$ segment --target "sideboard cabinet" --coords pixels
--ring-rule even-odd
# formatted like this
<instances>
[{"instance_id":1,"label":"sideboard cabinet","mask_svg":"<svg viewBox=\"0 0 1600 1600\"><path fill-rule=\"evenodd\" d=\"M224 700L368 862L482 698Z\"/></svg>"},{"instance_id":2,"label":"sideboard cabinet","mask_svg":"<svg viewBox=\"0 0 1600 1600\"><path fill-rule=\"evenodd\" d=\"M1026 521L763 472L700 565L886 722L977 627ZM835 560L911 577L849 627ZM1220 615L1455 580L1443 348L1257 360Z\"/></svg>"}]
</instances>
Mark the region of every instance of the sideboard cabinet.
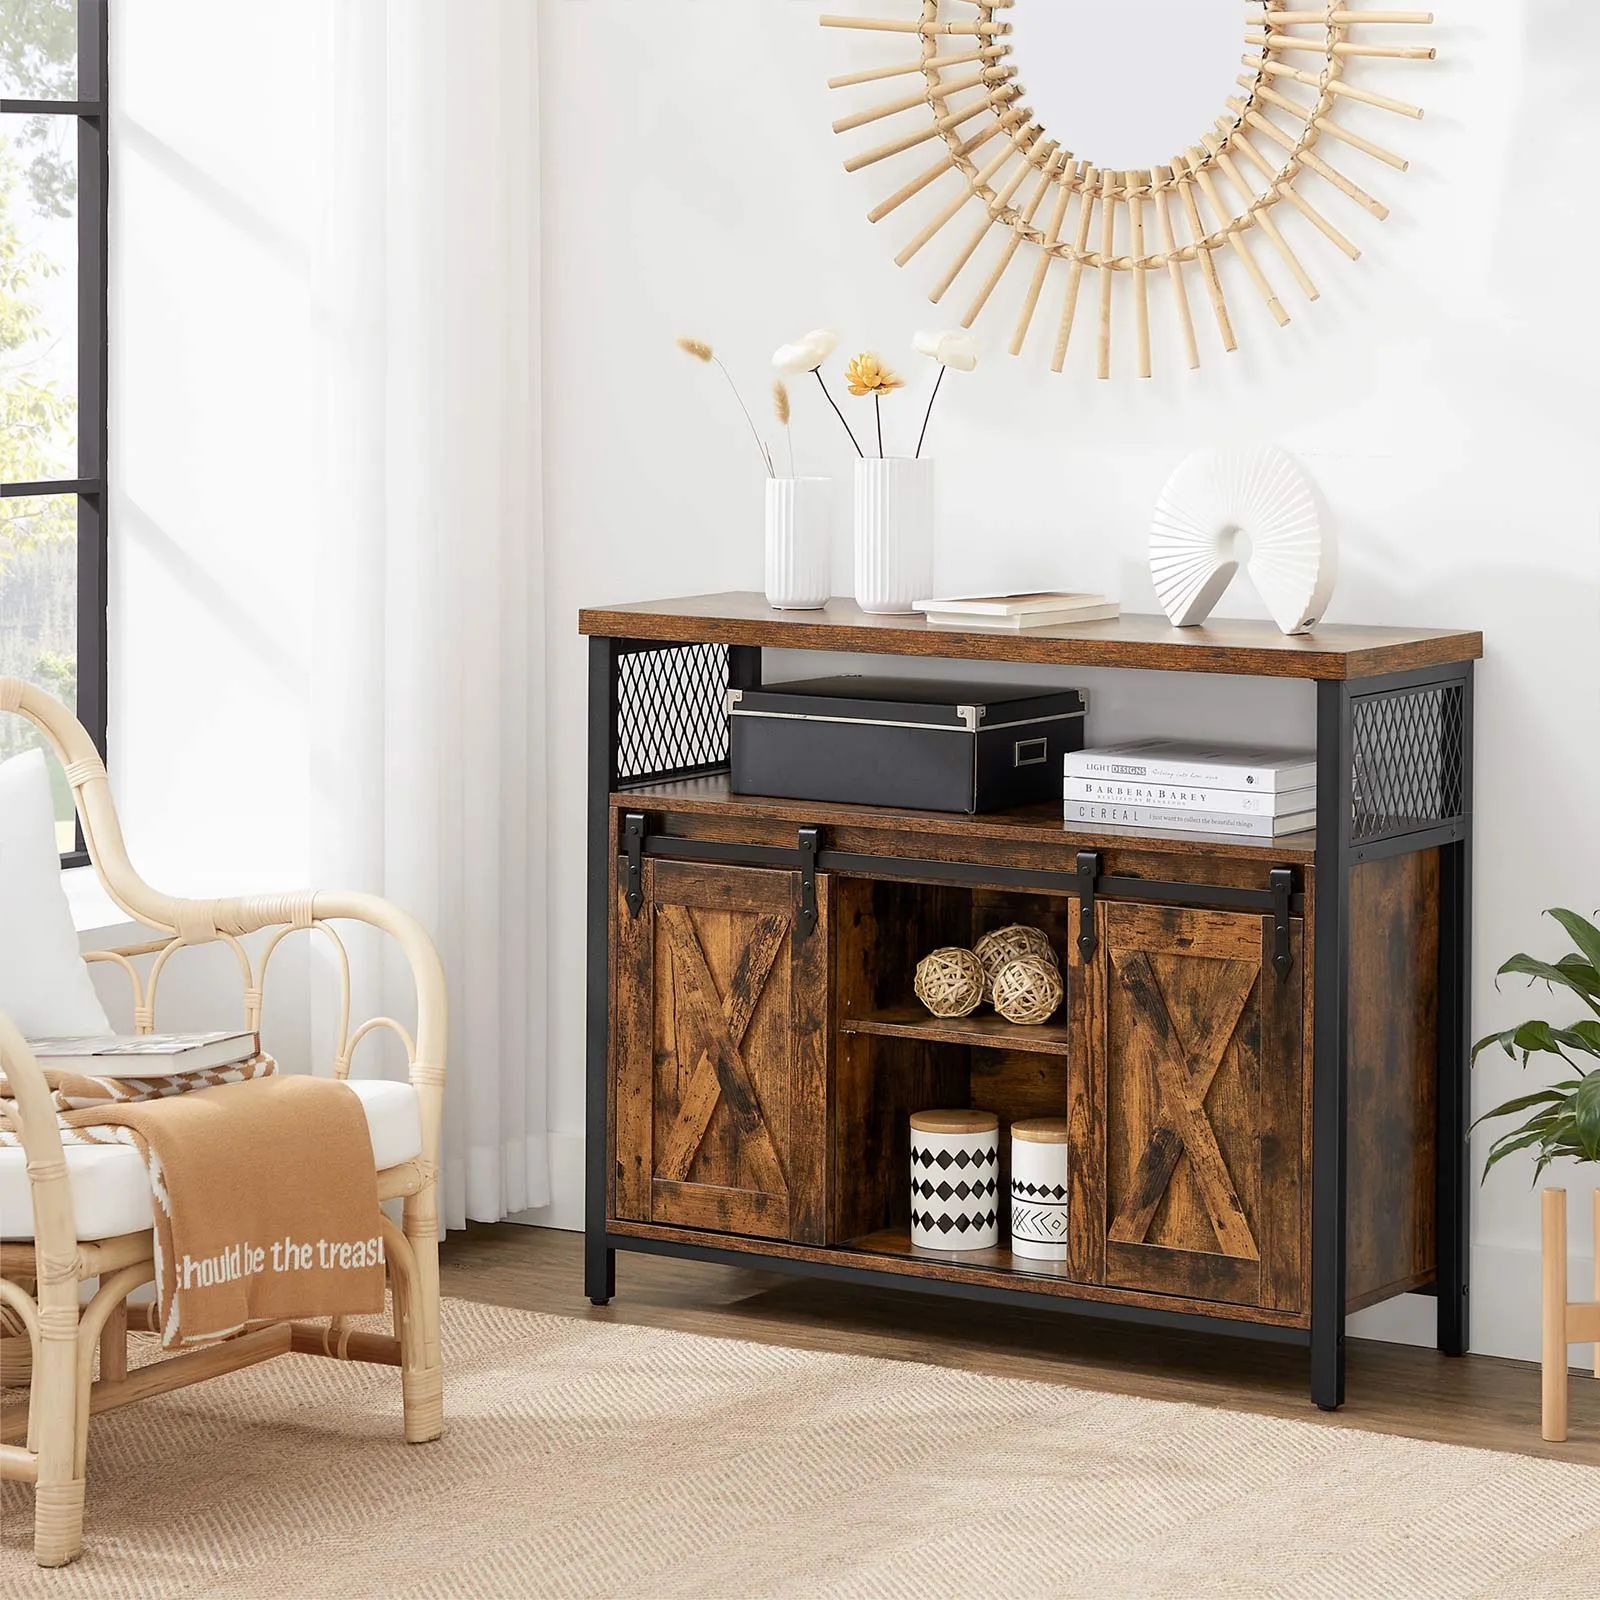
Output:
<instances>
[{"instance_id":1,"label":"sideboard cabinet","mask_svg":"<svg viewBox=\"0 0 1600 1600\"><path fill-rule=\"evenodd\" d=\"M613 1295L616 1250L646 1250L1285 1341L1309 1348L1312 1398L1327 1409L1342 1403L1347 1313L1409 1290L1437 1295L1440 1348L1467 1348L1467 943L1470 878L1472 664L1482 651L1478 634L1332 627L1295 640L1247 622L1180 631L1149 617L1008 636L927 629L919 619L868 617L841 600L819 613L773 613L754 595L723 595L582 613L591 644L587 1294L599 1304ZM1275 841L1069 830L1057 805L973 816L744 796L728 788L726 691L759 683L765 647L1302 678L1317 684L1318 828ZM1068 1119L1066 1258L1014 1257L1005 1243L986 1251L925 1251L910 1244L909 1115L919 1109L971 1106L1011 1120L1051 1115ZM912 997L919 956L1018 920L1046 929L1062 959L1067 999L1048 1024L1019 1028L992 1014L937 1020Z\"/></svg>"}]
</instances>

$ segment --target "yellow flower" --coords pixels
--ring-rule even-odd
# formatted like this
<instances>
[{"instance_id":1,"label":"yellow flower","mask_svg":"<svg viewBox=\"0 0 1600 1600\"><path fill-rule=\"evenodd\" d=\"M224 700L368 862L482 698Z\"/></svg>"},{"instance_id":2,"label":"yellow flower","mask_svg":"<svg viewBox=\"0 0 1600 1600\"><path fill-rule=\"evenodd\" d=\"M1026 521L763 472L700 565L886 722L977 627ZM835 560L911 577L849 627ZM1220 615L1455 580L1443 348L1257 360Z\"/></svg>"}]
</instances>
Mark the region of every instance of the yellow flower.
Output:
<instances>
[{"instance_id":1,"label":"yellow flower","mask_svg":"<svg viewBox=\"0 0 1600 1600\"><path fill-rule=\"evenodd\" d=\"M853 396L883 395L903 386L903 381L892 373L875 353L865 352L852 359L845 371L849 391Z\"/></svg>"}]
</instances>

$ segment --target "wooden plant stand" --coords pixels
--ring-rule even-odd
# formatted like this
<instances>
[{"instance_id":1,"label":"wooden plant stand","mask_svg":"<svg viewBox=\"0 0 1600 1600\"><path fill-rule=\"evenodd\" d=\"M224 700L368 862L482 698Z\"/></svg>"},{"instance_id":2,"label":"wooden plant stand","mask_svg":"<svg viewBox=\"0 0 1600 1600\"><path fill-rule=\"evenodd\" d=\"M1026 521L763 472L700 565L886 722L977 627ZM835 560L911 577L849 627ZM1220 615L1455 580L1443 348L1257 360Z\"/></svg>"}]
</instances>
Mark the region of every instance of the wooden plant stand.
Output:
<instances>
[{"instance_id":1,"label":"wooden plant stand","mask_svg":"<svg viewBox=\"0 0 1600 1600\"><path fill-rule=\"evenodd\" d=\"M1542 1437L1549 1442L1563 1442L1568 1438L1569 1347L1574 1344L1594 1342L1594 1374L1600 1379L1600 1187L1594 1193L1596 1255L1594 1271L1595 1302L1573 1302L1568 1299L1568 1255L1567 1192L1562 1189L1546 1189L1542 1198L1543 1246L1543 1344Z\"/></svg>"},{"instance_id":2,"label":"wooden plant stand","mask_svg":"<svg viewBox=\"0 0 1600 1600\"><path fill-rule=\"evenodd\" d=\"M1329 1410L1343 1403L1346 1314L1407 1291L1437 1293L1439 1348L1467 1350L1469 961L1474 633L1330 627L1296 639L1248 621L1179 631L1149 616L1016 635L945 630L831 601L824 613L776 613L758 595L730 594L583 611L579 628L590 637L587 1294L597 1304L613 1295L615 1251L641 1250L1296 1344L1309 1349L1312 1399ZM1301 679L1315 684L1318 828L1279 841L1067 830L1059 803L978 817L734 795L727 781L726 691L760 683L765 648ZM1069 1120L1068 1260L1048 1263L996 1250L952 1254L910 1244L909 1113L959 1106ZM938 1021L914 1002L911 977L921 954L1018 920L1046 928L1064 961L1068 1000L1049 1024L1019 1028L990 1015Z\"/></svg>"}]
</instances>

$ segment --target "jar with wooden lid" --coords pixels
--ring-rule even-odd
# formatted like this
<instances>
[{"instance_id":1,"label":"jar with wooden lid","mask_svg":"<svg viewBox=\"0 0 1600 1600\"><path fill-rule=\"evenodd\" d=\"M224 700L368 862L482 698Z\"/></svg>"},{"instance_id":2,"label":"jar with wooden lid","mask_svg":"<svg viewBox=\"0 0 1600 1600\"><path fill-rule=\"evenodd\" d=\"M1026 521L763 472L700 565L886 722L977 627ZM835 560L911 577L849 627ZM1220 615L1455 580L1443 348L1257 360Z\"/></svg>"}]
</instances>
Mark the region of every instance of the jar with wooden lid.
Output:
<instances>
[{"instance_id":1,"label":"jar with wooden lid","mask_svg":"<svg viewBox=\"0 0 1600 1600\"><path fill-rule=\"evenodd\" d=\"M917 1247L951 1251L993 1249L999 1242L999 1119L992 1113L966 1109L935 1109L916 1112L910 1116L912 1244Z\"/></svg>"},{"instance_id":2,"label":"jar with wooden lid","mask_svg":"<svg viewBox=\"0 0 1600 1600\"><path fill-rule=\"evenodd\" d=\"M1068 1253L1068 1124L1066 1118L1034 1118L1014 1122L1011 1126L1010 1222L1012 1255L1052 1261L1066 1261Z\"/></svg>"}]
</instances>

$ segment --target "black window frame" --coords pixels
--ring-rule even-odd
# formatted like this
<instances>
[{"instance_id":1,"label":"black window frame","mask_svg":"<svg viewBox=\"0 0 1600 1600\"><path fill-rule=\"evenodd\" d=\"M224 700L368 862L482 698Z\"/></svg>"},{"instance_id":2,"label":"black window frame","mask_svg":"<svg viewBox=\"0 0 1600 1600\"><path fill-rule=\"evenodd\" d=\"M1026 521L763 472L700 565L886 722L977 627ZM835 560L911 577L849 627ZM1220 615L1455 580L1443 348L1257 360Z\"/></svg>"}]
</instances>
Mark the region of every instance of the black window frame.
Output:
<instances>
[{"instance_id":1,"label":"black window frame","mask_svg":"<svg viewBox=\"0 0 1600 1600\"><path fill-rule=\"evenodd\" d=\"M0 98L0 113L72 117L77 121L78 451L77 477L0 485L0 498L72 494L77 496L77 714L104 759L106 748L107 708L108 231L109 226L108 73L108 0L78 0L77 100L35 100ZM89 860L80 829L72 852L62 856L63 866L87 865Z\"/></svg>"}]
</instances>

